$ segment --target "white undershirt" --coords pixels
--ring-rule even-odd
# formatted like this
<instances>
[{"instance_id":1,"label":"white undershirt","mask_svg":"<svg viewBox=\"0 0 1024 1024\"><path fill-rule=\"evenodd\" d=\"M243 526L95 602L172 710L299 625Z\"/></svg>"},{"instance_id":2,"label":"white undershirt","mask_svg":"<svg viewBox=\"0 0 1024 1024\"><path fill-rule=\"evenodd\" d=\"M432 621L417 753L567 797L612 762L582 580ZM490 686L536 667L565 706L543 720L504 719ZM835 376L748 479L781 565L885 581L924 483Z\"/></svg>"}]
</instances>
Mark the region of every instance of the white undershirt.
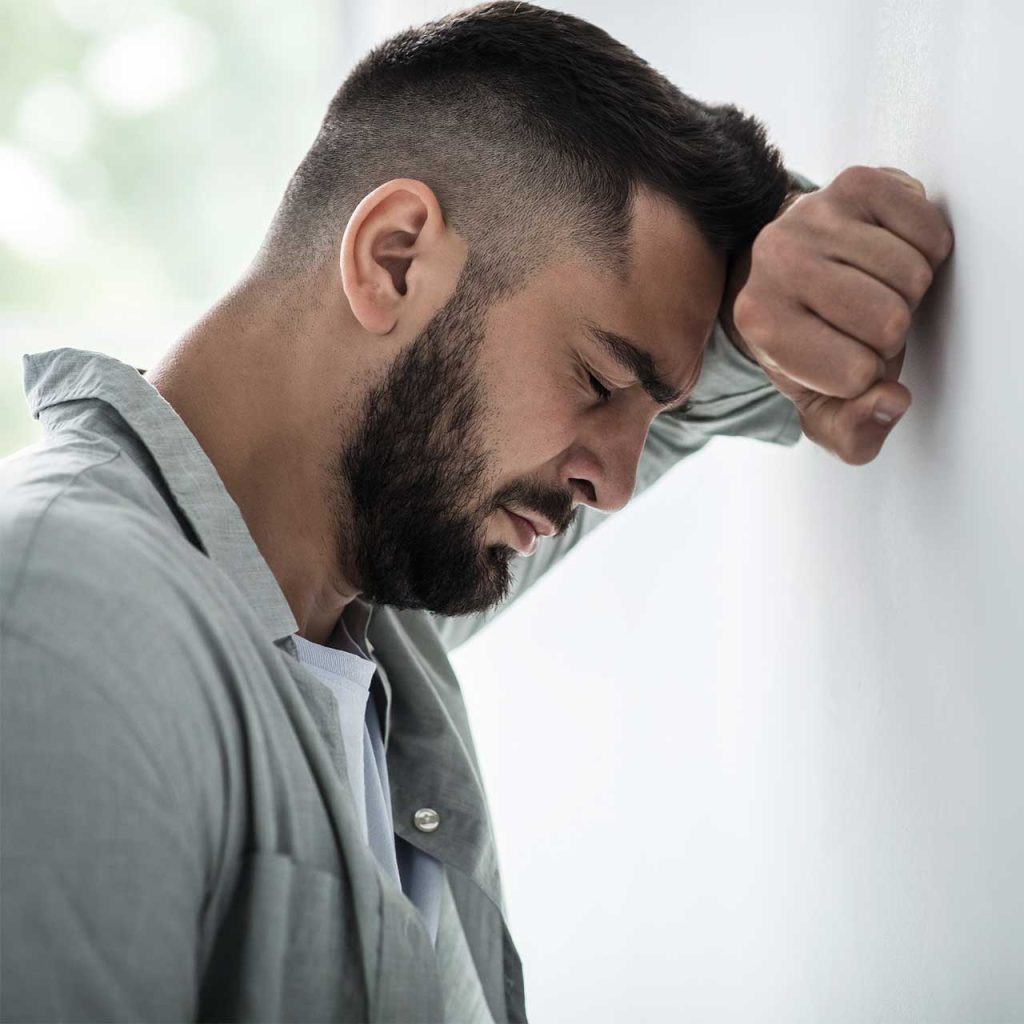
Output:
<instances>
[{"instance_id":1,"label":"white undershirt","mask_svg":"<svg viewBox=\"0 0 1024 1024\"><path fill-rule=\"evenodd\" d=\"M363 835L385 873L392 877L420 913L435 946L445 1008L445 1020L465 1024L489 1024L492 1020L441 862L395 836L386 757L376 700L370 698L377 666L352 637L342 619L332 638L344 649L319 645L293 633L299 659L336 697L347 774L359 815Z\"/></svg>"}]
</instances>

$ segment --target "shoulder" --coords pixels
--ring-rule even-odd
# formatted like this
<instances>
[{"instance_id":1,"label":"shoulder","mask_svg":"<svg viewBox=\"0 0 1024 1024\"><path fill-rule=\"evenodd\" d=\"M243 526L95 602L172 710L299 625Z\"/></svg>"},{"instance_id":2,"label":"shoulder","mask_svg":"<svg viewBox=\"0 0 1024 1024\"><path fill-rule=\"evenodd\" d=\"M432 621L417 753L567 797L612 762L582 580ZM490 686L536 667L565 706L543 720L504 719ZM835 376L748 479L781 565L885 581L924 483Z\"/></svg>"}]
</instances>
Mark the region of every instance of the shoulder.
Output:
<instances>
[{"instance_id":1,"label":"shoulder","mask_svg":"<svg viewBox=\"0 0 1024 1024\"><path fill-rule=\"evenodd\" d=\"M0 557L4 571L0 577L0 603L9 595L25 557L34 544L40 527L54 507L74 491L80 478L117 459L119 453L116 448L100 440L77 437L73 443L54 445L45 440L22 449L0 460Z\"/></svg>"},{"instance_id":2,"label":"shoulder","mask_svg":"<svg viewBox=\"0 0 1024 1024\"><path fill-rule=\"evenodd\" d=\"M81 438L56 446L33 446L0 463L0 634L6 655L15 644L27 651L30 647L37 664L73 665L83 679L91 679L128 704L155 697L165 704L215 671L219 659L202 653L217 642L217 632L205 627L205 610L210 589L203 572L205 557L133 492L138 474L127 457L112 443Z\"/></svg>"},{"instance_id":3,"label":"shoulder","mask_svg":"<svg viewBox=\"0 0 1024 1024\"><path fill-rule=\"evenodd\" d=\"M226 813L241 813L228 795L239 790L243 727L232 693L241 674L229 647L239 641L221 601L218 622L207 614L217 584L209 560L152 509L123 488L117 474L137 474L118 450L63 452L59 464L46 466L46 454L19 469L14 488L0 492L0 656L4 773L24 813L39 785L57 787L63 811L41 829L48 836L83 814L96 815L112 835L128 812L139 828L194 848L189 859L214 864Z\"/></svg>"}]
</instances>

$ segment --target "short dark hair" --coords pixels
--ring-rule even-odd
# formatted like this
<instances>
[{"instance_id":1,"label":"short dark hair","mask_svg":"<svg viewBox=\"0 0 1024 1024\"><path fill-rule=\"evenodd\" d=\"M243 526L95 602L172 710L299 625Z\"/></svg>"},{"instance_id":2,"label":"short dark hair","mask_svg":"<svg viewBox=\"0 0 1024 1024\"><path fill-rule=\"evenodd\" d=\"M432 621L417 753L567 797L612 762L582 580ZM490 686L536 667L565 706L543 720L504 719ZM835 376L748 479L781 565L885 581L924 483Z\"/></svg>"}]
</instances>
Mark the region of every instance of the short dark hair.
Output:
<instances>
[{"instance_id":1,"label":"short dark hair","mask_svg":"<svg viewBox=\"0 0 1024 1024\"><path fill-rule=\"evenodd\" d=\"M572 245L593 259L624 274L629 264L629 234L633 196L642 185L674 201L715 251L729 257L775 216L788 191L788 177L778 150L769 144L764 126L731 104L711 105L687 96L623 44L581 18L514 0L497 0L403 31L372 50L355 68L332 99L316 139L291 180L267 240L263 256L282 269L317 266L336 253L344 227L358 202L378 185L396 176L421 179L435 191L446 219L468 241L470 260L491 296L514 290L559 243Z\"/></svg>"}]
</instances>

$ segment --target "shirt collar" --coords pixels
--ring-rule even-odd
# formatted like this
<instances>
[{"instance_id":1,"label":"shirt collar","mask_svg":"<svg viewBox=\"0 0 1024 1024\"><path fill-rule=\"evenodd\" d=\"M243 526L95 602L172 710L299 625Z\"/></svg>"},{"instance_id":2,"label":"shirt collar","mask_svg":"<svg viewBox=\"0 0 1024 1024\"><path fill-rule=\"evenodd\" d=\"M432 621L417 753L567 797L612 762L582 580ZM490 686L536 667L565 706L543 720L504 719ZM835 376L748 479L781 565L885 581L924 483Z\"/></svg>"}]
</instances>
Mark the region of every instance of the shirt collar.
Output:
<instances>
[{"instance_id":1,"label":"shirt collar","mask_svg":"<svg viewBox=\"0 0 1024 1024\"><path fill-rule=\"evenodd\" d=\"M236 503L230 496L209 457L175 410L137 369L105 354L69 348L23 355L25 393L33 416L42 422L47 431L55 431L68 422L89 415L90 399L107 404L117 412L129 429L112 438L121 446L141 445L156 464L170 492L193 529L207 555L242 591L263 623L271 640L277 642L297 631L297 623L281 588L255 543ZM111 436L109 418L96 417L92 428Z\"/></svg>"}]
</instances>

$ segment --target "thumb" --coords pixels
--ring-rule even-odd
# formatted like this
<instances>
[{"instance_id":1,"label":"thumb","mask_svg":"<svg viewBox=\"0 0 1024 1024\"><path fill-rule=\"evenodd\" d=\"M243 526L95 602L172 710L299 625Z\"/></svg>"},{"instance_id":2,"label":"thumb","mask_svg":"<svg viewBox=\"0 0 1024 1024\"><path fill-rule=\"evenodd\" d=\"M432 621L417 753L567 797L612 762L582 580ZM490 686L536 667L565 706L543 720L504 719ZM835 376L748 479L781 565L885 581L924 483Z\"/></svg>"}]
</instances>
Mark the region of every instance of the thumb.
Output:
<instances>
[{"instance_id":1,"label":"thumb","mask_svg":"<svg viewBox=\"0 0 1024 1024\"><path fill-rule=\"evenodd\" d=\"M890 432L910 406L912 399L910 391L897 381L882 379L857 398L845 399L818 395L804 406L801 412L805 433L847 463L853 465L862 465L874 460Z\"/></svg>"},{"instance_id":2,"label":"thumb","mask_svg":"<svg viewBox=\"0 0 1024 1024\"><path fill-rule=\"evenodd\" d=\"M861 465L874 460L894 426L906 412L913 399L908 388L898 382L906 353L906 345L896 355L886 360L883 376L858 397L841 398L812 391L775 369L765 367L765 372L779 391L791 400L797 408L804 435L848 464Z\"/></svg>"}]
</instances>

